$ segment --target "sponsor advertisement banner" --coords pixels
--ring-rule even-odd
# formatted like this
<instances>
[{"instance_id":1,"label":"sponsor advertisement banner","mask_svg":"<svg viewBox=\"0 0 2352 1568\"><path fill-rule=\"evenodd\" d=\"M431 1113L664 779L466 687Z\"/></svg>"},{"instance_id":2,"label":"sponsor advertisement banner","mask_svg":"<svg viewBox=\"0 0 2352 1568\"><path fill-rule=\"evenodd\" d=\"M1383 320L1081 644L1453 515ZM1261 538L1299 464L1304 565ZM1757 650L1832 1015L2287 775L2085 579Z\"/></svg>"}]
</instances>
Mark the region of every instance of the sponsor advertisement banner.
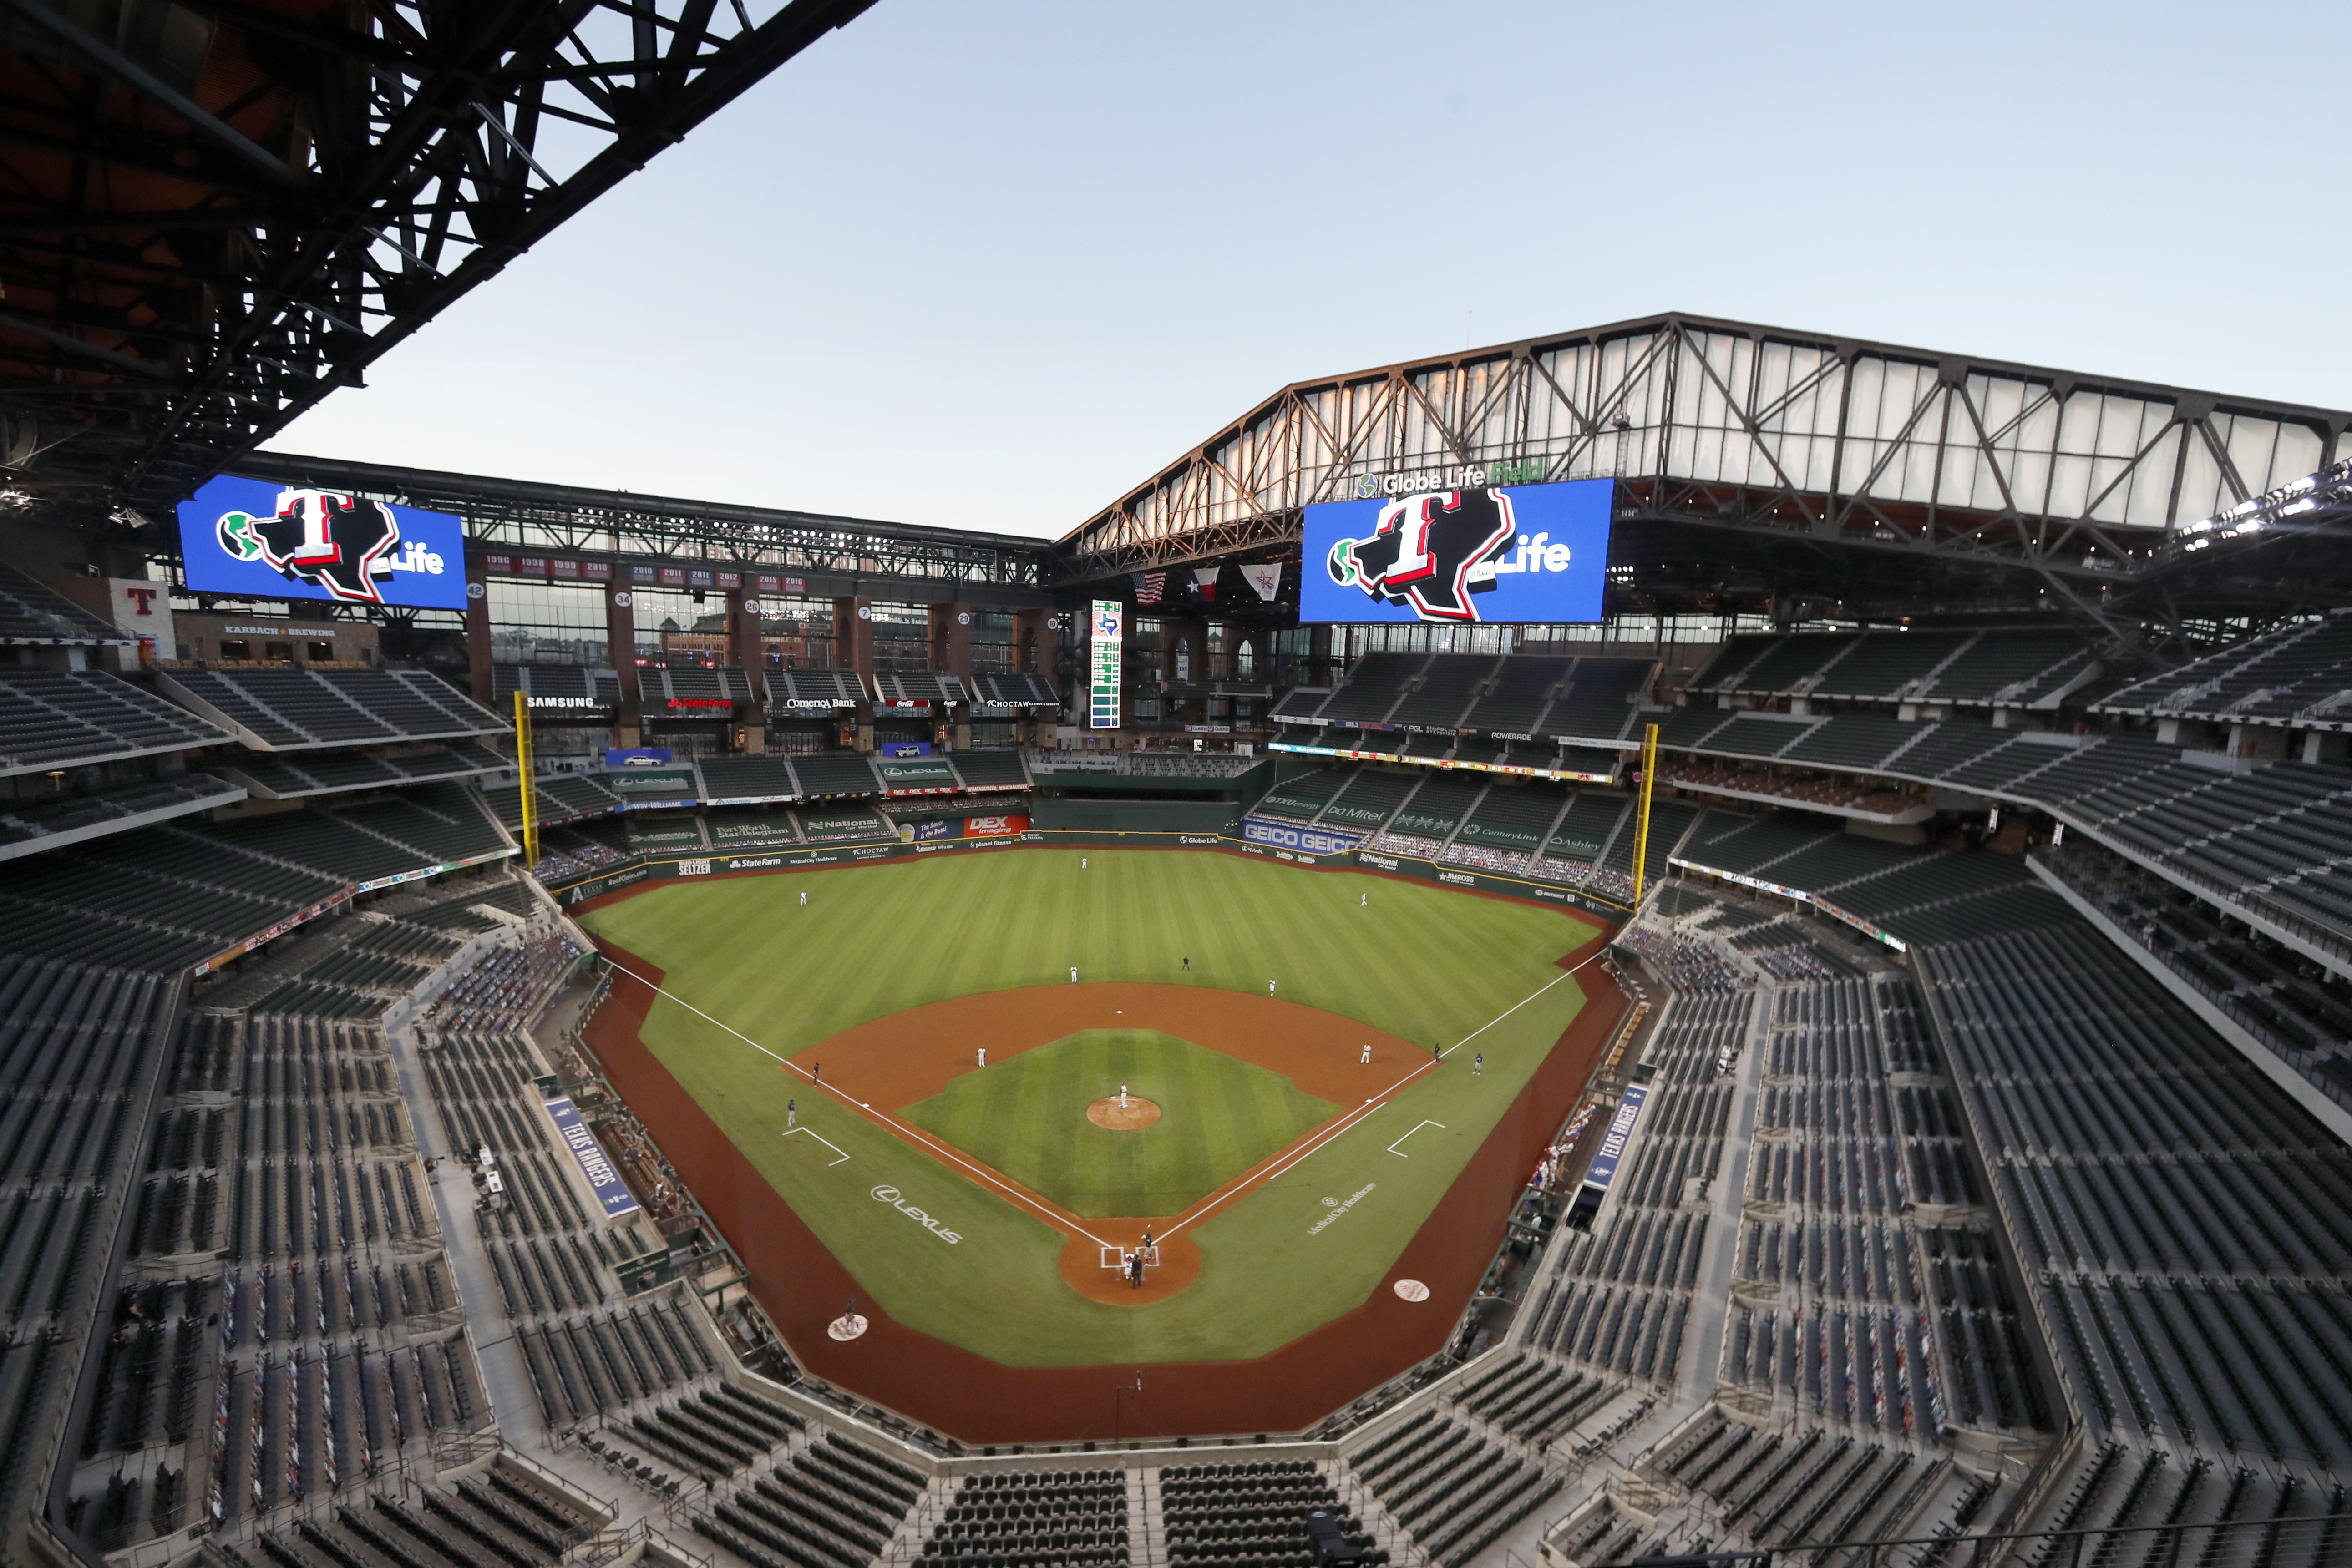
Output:
<instances>
[{"instance_id":1,"label":"sponsor advertisement banner","mask_svg":"<svg viewBox=\"0 0 2352 1568\"><path fill-rule=\"evenodd\" d=\"M1601 620L1614 486L1611 478L1535 485L1490 485L1487 469L1470 465L1432 476L1449 486L1306 507L1299 615L1302 622L1591 622Z\"/></svg>"},{"instance_id":2,"label":"sponsor advertisement banner","mask_svg":"<svg viewBox=\"0 0 2352 1568\"><path fill-rule=\"evenodd\" d=\"M569 1096L546 1101L545 1104L562 1139L593 1188L602 1213L608 1218L636 1211L638 1205Z\"/></svg>"},{"instance_id":3,"label":"sponsor advertisement banner","mask_svg":"<svg viewBox=\"0 0 2352 1568\"><path fill-rule=\"evenodd\" d=\"M1603 1191L1610 1186L1621 1165L1648 1093L1647 1084L1629 1085L1595 1152L1584 1179L1584 1186Z\"/></svg>"},{"instance_id":4,"label":"sponsor advertisement banner","mask_svg":"<svg viewBox=\"0 0 2352 1568\"><path fill-rule=\"evenodd\" d=\"M1246 841L1318 855L1339 853L1353 849L1361 840L1361 835L1337 833L1323 830L1304 828L1257 818L1244 818L1244 836Z\"/></svg>"},{"instance_id":5,"label":"sponsor advertisement banner","mask_svg":"<svg viewBox=\"0 0 2352 1568\"><path fill-rule=\"evenodd\" d=\"M918 757L930 757L933 753L933 745L929 742L914 742L895 741L882 743L879 748L881 755L887 758Z\"/></svg>"},{"instance_id":6,"label":"sponsor advertisement banner","mask_svg":"<svg viewBox=\"0 0 2352 1568\"><path fill-rule=\"evenodd\" d=\"M609 768L665 766L671 764L673 758L672 749L665 747L634 747L630 748L607 748L604 753L605 766Z\"/></svg>"},{"instance_id":7,"label":"sponsor advertisement banner","mask_svg":"<svg viewBox=\"0 0 2352 1568\"><path fill-rule=\"evenodd\" d=\"M317 903L294 915L287 916L265 929L194 966L193 972L201 974L214 971L267 942L344 904L357 889L351 889Z\"/></svg>"},{"instance_id":8,"label":"sponsor advertisement banner","mask_svg":"<svg viewBox=\"0 0 2352 1568\"><path fill-rule=\"evenodd\" d=\"M960 823L953 820L938 820L910 824L912 841L922 842L950 839L960 836Z\"/></svg>"},{"instance_id":9,"label":"sponsor advertisement banner","mask_svg":"<svg viewBox=\"0 0 2352 1568\"><path fill-rule=\"evenodd\" d=\"M407 883L447 872L520 853L520 850L512 847L502 848L455 861L419 868L394 875L354 883L353 894L362 893Z\"/></svg>"},{"instance_id":10,"label":"sponsor advertisement banner","mask_svg":"<svg viewBox=\"0 0 2352 1568\"><path fill-rule=\"evenodd\" d=\"M1680 857L1669 857L1671 866L1693 871L1812 906L1896 951L1908 951L1908 944L1869 921L1843 909L1811 892L1708 866Z\"/></svg>"},{"instance_id":11,"label":"sponsor advertisement banner","mask_svg":"<svg viewBox=\"0 0 2352 1568\"><path fill-rule=\"evenodd\" d=\"M467 606L463 525L460 517L349 495L222 474L176 507L187 587L193 591L245 597L460 610Z\"/></svg>"},{"instance_id":12,"label":"sponsor advertisement banner","mask_svg":"<svg viewBox=\"0 0 2352 1568\"><path fill-rule=\"evenodd\" d=\"M1028 829L1030 819L1025 813L968 816L963 821L963 831L966 837L980 838L1021 834Z\"/></svg>"},{"instance_id":13,"label":"sponsor advertisement banner","mask_svg":"<svg viewBox=\"0 0 2352 1568\"><path fill-rule=\"evenodd\" d=\"M1612 774L1469 760L1454 760L1358 749L1341 746L1312 746L1277 740L1269 743L1268 749L1273 751L1429 767L1444 770L1468 770L1569 781L1612 782ZM1333 739L1340 738L1339 732L1334 732Z\"/></svg>"}]
</instances>

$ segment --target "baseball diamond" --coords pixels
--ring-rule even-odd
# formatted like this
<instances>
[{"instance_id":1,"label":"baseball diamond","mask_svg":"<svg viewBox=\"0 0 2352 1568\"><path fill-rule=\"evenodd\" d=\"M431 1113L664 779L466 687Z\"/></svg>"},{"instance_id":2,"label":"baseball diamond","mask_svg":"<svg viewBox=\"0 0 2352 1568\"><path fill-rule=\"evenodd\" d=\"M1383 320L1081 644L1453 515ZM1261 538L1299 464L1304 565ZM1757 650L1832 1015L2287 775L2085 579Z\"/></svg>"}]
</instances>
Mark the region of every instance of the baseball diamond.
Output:
<instances>
[{"instance_id":1,"label":"baseball diamond","mask_svg":"<svg viewBox=\"0 0 2352 1568\"><path fill-rule=\"evenodd\" d=\"M1243 1361L1269 1354L1349 1312L1404 1310L1382 1287L1396 1260L1577 1019L1585 993L1559 960L1596 935L1591 924L1559 910L1391 882L1366 909L1357 875L1320 874L1214 853L1093 851L1081 875L1076 853L1034 849L1011 856L659 885L616 897L583 916L632 987L661 975L639 1033L644 1046L885 1313L898 1323L1010 1367ZM1069 1281L1064 1253L1135 1243L1145 1226L1199 1250L1198 1278L1144 1301ZM1137 1134L1092 1125L1086 1110L1121 1084L1160 1107L1160 1120ZM1434 1061L1424 1042L1475 1035L1487 1071ZM1317 1230L1328 1194L1343 1199L1373 1183L1341 1236ZM782 1134L792 1096L802 1122L850 1157ZM1427 1121L1409 1161L1388 1153L1389 1134ZM950 1249L898 1203L959 1237ZM1267 973L1285 982L1279 1000L1262 994ZM1075 958L1085 983L1057 977ZM899 1203L866 1197L883 1183Z\"/></svg>"}]
</instances>

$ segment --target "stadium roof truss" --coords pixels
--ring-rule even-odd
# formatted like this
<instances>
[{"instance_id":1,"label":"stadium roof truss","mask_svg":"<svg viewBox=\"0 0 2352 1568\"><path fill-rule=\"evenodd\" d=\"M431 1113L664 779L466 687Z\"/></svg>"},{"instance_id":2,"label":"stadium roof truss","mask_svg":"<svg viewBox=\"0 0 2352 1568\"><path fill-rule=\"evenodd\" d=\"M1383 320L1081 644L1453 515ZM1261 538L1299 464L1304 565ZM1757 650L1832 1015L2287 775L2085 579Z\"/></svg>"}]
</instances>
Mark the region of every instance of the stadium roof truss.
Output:
<instances>
[{"instance_id":1,"label":"stadium roof truss","mask_svg":"<svg viewBox=\"0 0 2352 1568\"><path fill-rule=\"evenodd\" d=\"M439 6L411 0L124 0L118 5L0 0L0 474L16 494L160 511L233 456L266 439L600 195L827 31L853 20L872 0L514 0Z\"/></svg>"},{"instance_id":2,"label":"stadium roof truss","mask_svg":"<svg viewBox=\"0 0 2352 1568\"><path fill-rule=\"evenodd\" d=\"M241 460L239 472L457 514L465 519L467 541L489 548L760 566L847 575L1034 588L1045 542L1033 538L982 534L961 530L261 452Z\"/></svg>"},{"instance_id":3,"label":"stadium roof truss","mask_svg":"<svg viewBox=\"0 0 2352 1568\"><path fill-rule=\"evenodd\" d=\"M1392 476L1408 488L1444 488L1449 467L1521 465L1531 482L1617 476L1620 554L1634 523L1729 531L1751 545L1721 544L1726 559L1790 557L1869 554L2034 580L2095 621L2177 531L2347 455L2352 415L1674 314L1286 386L1060 540L1058 566L1073 581L1251 550L1296 548L1304 506L1384 494Z\"/></svg>"}]
</instances>

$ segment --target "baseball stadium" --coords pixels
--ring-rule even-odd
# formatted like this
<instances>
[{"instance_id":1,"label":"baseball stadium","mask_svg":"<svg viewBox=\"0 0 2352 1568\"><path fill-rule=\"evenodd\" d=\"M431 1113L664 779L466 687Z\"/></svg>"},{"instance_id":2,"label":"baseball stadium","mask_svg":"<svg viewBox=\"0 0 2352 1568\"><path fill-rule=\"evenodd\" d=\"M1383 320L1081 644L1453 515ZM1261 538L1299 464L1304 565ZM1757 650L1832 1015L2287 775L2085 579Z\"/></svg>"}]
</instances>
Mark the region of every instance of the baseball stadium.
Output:
<instances>
[{"instance_id":1,"label":"baseball stadium","mask_svg":"<svg viewBox=\"0 0 2352 1568\"><path fill-rule=\"evenodd\" d=\"M0 253L0 1553L18 1568L1547 1568L2352 1564L2352 413L1676 312L1297 379L1042 538L263 451L291 422L556 228L873 2L638 3L641 28L575 29L562 7L340 8L259 0L154 35L31 4L0 61L21 184ZM376 110L293 123L329 65L383 85ZM584 105L559 149L534 139L566 93Z\"/></svg>"}]
</instances>

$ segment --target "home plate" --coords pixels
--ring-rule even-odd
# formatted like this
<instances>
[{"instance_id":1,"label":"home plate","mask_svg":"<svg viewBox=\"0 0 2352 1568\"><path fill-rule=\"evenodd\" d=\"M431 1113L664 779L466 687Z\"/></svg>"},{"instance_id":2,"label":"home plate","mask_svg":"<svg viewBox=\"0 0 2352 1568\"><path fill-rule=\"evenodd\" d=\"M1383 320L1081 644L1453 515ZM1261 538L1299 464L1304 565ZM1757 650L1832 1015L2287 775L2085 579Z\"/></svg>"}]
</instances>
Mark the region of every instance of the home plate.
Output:
<instances>
[{"instance_id":1,"label":"home plate","mask_svg":"<svg viewBox=\"0 0 2352 1568\"><path fill-rule=\"evenodd\" d=\"M832 1339L844 1342L856 1339L867 1332L868 1321L864 1315L847 1314L831 1321L826 1331Z\"/></svg>"},{"instance_id":2,"label":"home plate","mask_svg":"<svg viewBox=\"0 0 2352 1568\"><path fill-rule=\"evenodd\" d=\"M1427 1300L1430 1294L1429 1287L1422 1281L1412 1279L1400 1279L1394 1282L1392 1289L1398 1297L1408 1302L1419 1302ZM835 1337L846 1337L837 1333Z\"/></svg>"}]
</instances>

